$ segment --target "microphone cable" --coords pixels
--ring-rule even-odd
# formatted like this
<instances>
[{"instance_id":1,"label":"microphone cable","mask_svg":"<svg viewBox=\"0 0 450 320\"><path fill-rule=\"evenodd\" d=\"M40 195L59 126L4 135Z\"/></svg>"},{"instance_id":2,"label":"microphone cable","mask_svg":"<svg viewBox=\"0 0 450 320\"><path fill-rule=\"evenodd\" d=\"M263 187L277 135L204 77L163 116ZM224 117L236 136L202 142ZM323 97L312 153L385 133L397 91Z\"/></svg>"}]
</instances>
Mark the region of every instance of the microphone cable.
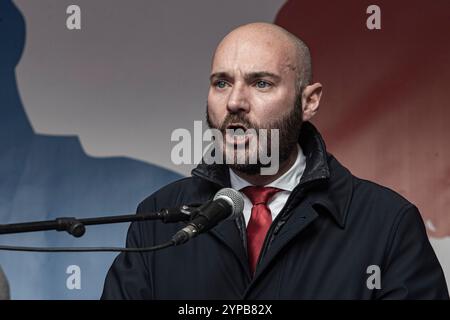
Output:
<instances>
[{"instance_id":1,"label":"microphone cable","mask_svg":"<svg viewBox=\"0 0 450 320\"><path fill-rule=\"evenodd\" d=\"M64 252L72 253L77 252L131 252L129 253L138 252L149 252L161 250L176 245L175 240L171 240L167 242L159 245L148 247L137 248L119 247L40 247L22 246L18 246L0 245L0 251L39 252L53 253Z\"/></svg>"}]
</instances>

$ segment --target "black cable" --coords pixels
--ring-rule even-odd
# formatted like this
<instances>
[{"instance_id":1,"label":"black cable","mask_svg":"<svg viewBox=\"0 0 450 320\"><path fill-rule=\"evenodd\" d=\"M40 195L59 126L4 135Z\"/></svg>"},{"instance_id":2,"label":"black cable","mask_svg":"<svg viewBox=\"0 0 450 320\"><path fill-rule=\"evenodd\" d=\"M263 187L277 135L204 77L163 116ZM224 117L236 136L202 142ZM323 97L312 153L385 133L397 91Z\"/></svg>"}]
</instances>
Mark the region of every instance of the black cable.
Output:
<instances>
[{"instance_id":1,"label":"black cable","mask_svg":"<svg viewBox=\"0 0 450 320\"><path fill-rule=\"evenodd\" d=\"M0 250L7 251L17 251L40 252L146 252L155 251L167 248L175 245L175 242L172 240L163 244L151 247L133 248L111 247L38 247L16 246L0 245Z\"/></svg>"}]
</instances>

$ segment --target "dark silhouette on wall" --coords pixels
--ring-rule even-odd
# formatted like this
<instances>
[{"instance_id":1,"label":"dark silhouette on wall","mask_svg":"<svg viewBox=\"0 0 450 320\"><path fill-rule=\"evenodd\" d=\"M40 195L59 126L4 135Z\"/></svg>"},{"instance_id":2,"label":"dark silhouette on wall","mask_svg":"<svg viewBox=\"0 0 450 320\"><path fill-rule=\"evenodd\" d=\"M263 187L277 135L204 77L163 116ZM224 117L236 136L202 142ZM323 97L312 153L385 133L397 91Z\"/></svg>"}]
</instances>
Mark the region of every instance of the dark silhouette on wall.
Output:
<instances>
[{"instance_id":1,"label":"dark silhouette on wall","mask_svg":"<svg viewBox=\"0 0 450 320\"><path fill-rule=\"evenodd\" d=\"M171 171L149 164L124 157L94 158L86 155L77 136L55 136L36 134L32 128L22 105L15 75L15 68L20 59L25 43L25 22L21 13L10 0L1 0L0 5L0 206L0 223L7 223L51 219L63 216L85 217L133 212L140 201L163 185L180 177ZM116 254L101 253L71 254L19 253L0 251L0 263L9 280L12 298L56 299L95 299L99 297L106 272ZM120 246L124 244L127 225L122 224L108 226L88 227L85 237L77 240L66 234L52 231L17 235L0 235L0 244L52 246L64 245L85 246L101 245ZM69 277L69 288L77 282L65 272L70 265L79 265L81 273L81 289L69 290L66 282Z\"/></svg>"}]
</instances>

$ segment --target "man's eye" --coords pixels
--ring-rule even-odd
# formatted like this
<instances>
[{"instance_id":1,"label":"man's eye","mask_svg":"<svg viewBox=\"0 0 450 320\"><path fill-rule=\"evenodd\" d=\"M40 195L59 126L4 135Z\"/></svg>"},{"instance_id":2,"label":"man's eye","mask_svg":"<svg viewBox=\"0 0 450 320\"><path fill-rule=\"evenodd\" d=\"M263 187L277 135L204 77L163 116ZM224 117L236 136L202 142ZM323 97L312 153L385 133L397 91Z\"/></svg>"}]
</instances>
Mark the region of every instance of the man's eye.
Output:
<instances>
[{"instance_id":1,"label":"man's eye","mask_svg":"<svg viewBox=\"0 0 450 320\"><path fill-rule=\"evenodd\" d=\"M264 89L270 87L270 83L267 82L263 80L258 80L256 83L256 87L260 89Z\"/></svg>"},{"instance_id":2,"label":"man's eye","mask_svg":"<svg viewBox=\"0 0 450 320\"><path fill-rule=\"evenodd\" d=\"M219 80L215 82L215 86L221 89L225 88L227 85L226 81L220 80Z\"/></svg>"}]
</instances>

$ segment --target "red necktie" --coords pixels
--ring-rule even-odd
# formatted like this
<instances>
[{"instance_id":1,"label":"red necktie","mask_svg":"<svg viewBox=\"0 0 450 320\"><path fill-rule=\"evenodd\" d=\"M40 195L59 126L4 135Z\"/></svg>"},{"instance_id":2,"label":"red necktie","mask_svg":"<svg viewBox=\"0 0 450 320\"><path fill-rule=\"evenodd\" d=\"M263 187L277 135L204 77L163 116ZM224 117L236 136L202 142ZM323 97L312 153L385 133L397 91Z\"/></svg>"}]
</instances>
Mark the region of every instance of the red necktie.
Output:
<instances>
[{"instance_id":1,"label":"red necktie","mask_svg":"<svg viewBox=\"0 0 450 320\"><path fill-rule=\"evenodd\" d=\"M267 205L268 200L276 193L282 190L271 187L249 186L242 189L241 191L249 198L252 203L251 217L247 227L247 237L248 249L249 265L253 275L254 274L259 256L267 233L272 222L271 212Z\"/></svg>"}]
</instances>

